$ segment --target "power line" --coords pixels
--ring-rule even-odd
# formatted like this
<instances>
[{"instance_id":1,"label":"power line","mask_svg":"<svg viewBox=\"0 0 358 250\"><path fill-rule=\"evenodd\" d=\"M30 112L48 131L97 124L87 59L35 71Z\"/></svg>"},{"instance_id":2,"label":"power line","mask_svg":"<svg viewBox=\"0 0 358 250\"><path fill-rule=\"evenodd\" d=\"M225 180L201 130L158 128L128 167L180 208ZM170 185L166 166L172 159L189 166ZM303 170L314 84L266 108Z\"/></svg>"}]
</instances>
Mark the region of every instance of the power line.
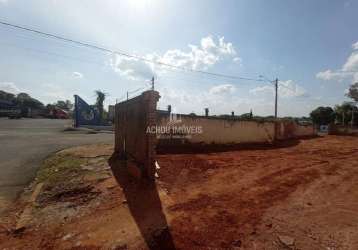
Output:
<instances>
[{"instance_id":1,"label":"power line","mask_svg":"<svg viewBox=\"0 0 358 250\"><path fill-rule=\"evenodd\" d=\"M51 52L47 50L43 50L27 47L5 42L0 42L0 44L17 48L32 52L37 53L43 54L49 56L54 56L66 59L84 63L94 64L100 66L105 66L106 64L82 58L78 57L75 57L63 54ZM192 77L197 84L197 82L208 83L208 81L216 81L220 80L216 77L212 76L206 76L209 78L204 78L199 76L195 74L195 75L188 74L183 77L173 76L169 76L166 74L162 76L158 76L159 79L166 78L177 80L182 80L188 83L195 83L192 81L185 77L187 77ZM221 84L237 84L237 82L233 81L223 80L225 81ZM179 72L172 69L167 69L165 70L169 73L177 73Z\"/></svg>"},{"instance_id":2,"label":"power line","mask_svg":"<svg viewBox=\"0 0 358 250\"><path fill-rule=\"evenodd\" d=\"M235 79L253 81L262 81L261 79L229 75L218 73L213 73L205 71L192 69L174 65L157 61L152 60L139 56L127 53L127 52L116 50L112 50L98 45L94 45L90 43L84 42L79 41L61 36L26 27L9 23L8 22L0 21L0 24L5 26L30 32L60 40L93 49L109 53L111 53L130 58L132 58L146 62L177 69L188 72L193 72L208 75L225 78L231 79Z\"/></svg>"},{"instance_id":3,"label":"power line","mask_svg":"<svg viewBox=\"0 0 358 250\"><path fill-rule=\"evenodd\" d=\"M44 50L40 50L38 49L21 46L9 43L4 42L0 42L0 44L7 46L16 47L25 50L37 53L44 54L50 56L54 56L61 57L67 59L86 63L95 64L100 66L104 66L105 64L93 61L87 60L81 59L83 58L74 57L62 54L52 52Z\"/></svg>"},{"instance_id":4,"label":"power line","mask_svg":"<svg viewBox=\"0 0 358 250\"><path fill-rule=\"evenodd\" d=\"M121 100L126 100L129 95L129 94L133 94L143 90L145 91L147 89L148 91L150 87L149 86L145 86L143 87L129 91L127 91L125 95L123 95L119 98L116 99L116 102L123 101Z\"/></svg>"},{"instance_id":5,"label":"power line","mask_svg":"<svg viewBox=\"0 0 358 250\"><path fill-rule=\"evenodd\" d=\"M193 76L189 75L188 76L190 77L185 77L169 75L165 74L166 75L159 75L158 78L159 82L160 82L165 79L168 80L168 79L171 80L172 79L176 81L179 81L190 84L196 84L200 83L204 84L215 83L219 81L219 79L215 78L202 78L204 77L197 78ZM233 80L229 80L223 79L225 80L220 80L220 84L226 84L237 85L238 83L238 81Z\"/></svg>"},{"instance_id":6,"label":"power line","mask_svg":"<svg viewBox=\"0 0 358 250\"><path fill-rule=\"evenodd\" d=\"M197 73L209 76L229 79L240 80L254 81L259 82L263 82L267 81L275 84L276 93L275 104L275 117L277 117L277 97L278 83L278 79L271 81L267 79L263 80L263 79L244 77L232 75L228 75L219 73L213 73L201 70L197 70L193 69L170 64L148 59L144 57L135 55L122 51L109 49L103 46L95 45L90 43L84 42L79 41L61 36L22 26L13 24L6 22L0 21L0 24L9 27L16 29L22 30L44 36L56 39L70 43L78 45L92 49L97 50L108 53L116 54L122 56L139 60L149 63L155 64L167 67L169 68L178 69L186 73L190 72ZM45 51L38 51L36 52L44 53L52 55L60 56L69 58L73 60L79 59L75 58L72 58L58 54ZM280 84L280 86L295 92L296 91L284 85ZM129 93L133 93L137 92L143 88L128 92L127 93L127 99Z\"/></svg>"}]
</instances>

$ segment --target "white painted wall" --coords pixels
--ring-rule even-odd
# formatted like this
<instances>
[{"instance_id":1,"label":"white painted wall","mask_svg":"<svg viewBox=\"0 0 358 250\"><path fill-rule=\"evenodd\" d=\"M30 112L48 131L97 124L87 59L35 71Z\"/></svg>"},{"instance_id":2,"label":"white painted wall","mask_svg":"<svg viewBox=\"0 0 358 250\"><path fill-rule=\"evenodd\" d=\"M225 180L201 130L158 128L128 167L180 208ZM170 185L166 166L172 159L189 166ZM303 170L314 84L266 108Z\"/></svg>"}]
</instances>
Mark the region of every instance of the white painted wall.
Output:
<instances>
[{"instance_id":1,"label":"white painted wall","mask_svg":"<svg viewBox=\"0 0 358 250\"><path fill-rule=\"evenodd\" d=\"M214 143L219 144L242 143L259 143L272 142L274 138L275 127L273 122L262 122L262 123L254 121L238 121L225 119L221 119L201 117L180 116L181 122L174 125L177 126L202 126L202 133L191 135L191 138L187 140L192 143L204 143L209 144ZM169 117L164 117L159 120L158 126L166 126L169 121Z\"/></svg>"}]
</instances>

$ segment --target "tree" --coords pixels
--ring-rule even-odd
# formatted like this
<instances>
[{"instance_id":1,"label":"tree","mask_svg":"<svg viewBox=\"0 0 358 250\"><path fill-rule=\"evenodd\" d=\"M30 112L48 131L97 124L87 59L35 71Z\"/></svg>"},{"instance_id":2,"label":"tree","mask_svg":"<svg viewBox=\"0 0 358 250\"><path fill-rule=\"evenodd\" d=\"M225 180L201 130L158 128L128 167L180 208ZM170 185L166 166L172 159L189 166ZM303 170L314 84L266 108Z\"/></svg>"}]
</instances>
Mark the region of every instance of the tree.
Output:
<instances>
[{"instance_id":1,"label":"tree","mask_svg":"<svg viewBox=\"0 0 358 250\"><path fill-rule=\"evenodd\" d=\"M55 102L55 106L61 109L67 109L67 107L65 101L59 100L58 100L56 104Z\"/></svg>"},{"instance_id":2,"label":"tree","mask_svg":"<svg viewBox=\"0 0 358 250\"><path fill-rule=\"evenodd\" d=\"M73 105L71 101L69 100L64 101L62 100L58 100L57 103L53 104L57 107L64 110L71 110L73 107Z\"/></svg>"},{"instance_id":3,"label":"tree","mask_svg":"<svg viewBox=\"0 0 358 250\"><path fill-rule=\"evenodd\" d=\"M345 95L352 99L356 102L358 102L358 82L357 82L353 84L352 84L349 89L347 94Z\"/></svg>"},{"instance_id":4,"label":"tree","mask_svg":"<svg viewBox=\"0 0 358 250\"><path fill-rule=\"evenodd\" d=\"M43 109L44 107L43 103L42 103L38 100L34 98L32 98L29 94L25 93L19 93L16 97L16 103L22 108L28 108Z\"/></svg>"},{"instance_id":5,"label":"tree","mask_svg":"<svg viewBox=\"0 0 358 250\"><path fill-rule=\"evenodd\" d=\"M241 117L239 118L245 120L249 120L253 118L253 116L251 112L250 113L246 113L242 114L238 117Z\"/></svg>"},{"instance_id":6,"label":"tree","mask_svg":"<svg viewBox=\"0 0 358 250\"><path fill-rule=\"evenodd\" d=\"M104 119L104 101L107 95L106 93L100 90L96 90L95 93L97 97L96 96L96 101L95 105L97 108L99 112L100 118L103 119Z\"/></svg>"},{"instance_id":7,"label":"tree","mask_svg":"<svg viewBox=\"0 0 358 250\"><path fill-rule=\"evenodd\" d=\"M15 100L15 95L11 93L9 93L5 91L0 90L0 100L6 100L4 101L14 102Z\"/></svg>"},{"instance_id":8,"label":"tree","mask_svg":"<svg viewBox=\"0 0 358 250\"><path fill-rule=\"evenodd\" d=\"M337 105L335 106L336 120L340 123L344 125L349 125L347 124L351 123L352 117L352 112L355 112L356 115L358 111L358 109L353 103L345 102L341 105ZM357 119L356 117L355 121Z\"/></svg>"},{"instance_id":9,"label":"tree","mask_svg":"<svg viewBox=\"0 0 358 250\"><path fill-rule=\"evenodd\" d=\"M313 122L314 123L320 125L327 125L333 122L334 122L336 115L334 111L331 107L318 107L310 113L310 116Z\"/></svg>"},{"instance_id":10,"label":"tree","mask_svg":"<svg viewBox=\"0 0 358 250\"><path fill-rule=\"evenodd\" d=\"M30 95L26 93L20 93L16 96L16 100L19 105L21 105L27 100L31 99Z\"/></svg>"},{"instance_id":11,"label":"tree","mask_svg":"<svg viewBox=\"0 0 358 250\"><path fill-rule=\"evenodd\" d=\"M68 110L72 110L74 106L74 105L70 100L66 100L66 105Z\"/></svg>"}]
</instances>

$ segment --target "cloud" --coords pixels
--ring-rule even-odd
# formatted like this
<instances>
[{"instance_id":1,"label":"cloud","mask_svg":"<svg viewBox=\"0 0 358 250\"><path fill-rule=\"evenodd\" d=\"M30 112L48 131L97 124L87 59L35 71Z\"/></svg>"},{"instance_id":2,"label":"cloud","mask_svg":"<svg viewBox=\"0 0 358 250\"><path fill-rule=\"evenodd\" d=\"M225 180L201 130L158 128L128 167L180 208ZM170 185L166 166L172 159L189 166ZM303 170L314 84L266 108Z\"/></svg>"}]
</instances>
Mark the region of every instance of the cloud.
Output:
<instances>
[{"instance_id":1,"label":"cloud","mask_svg":"<svg viewBox=\"0 0 358 250\"><path fill-rule=\"evenodd\" d=\"M287 98L294 97L300 97L307 96L307 93L305 89L296 83L292 80L288 80L286 81L280 81L279 84L278 93L279 97ZM257 95L269 95L267 94L273 95L274 93L274 86L266 85L262 86L260 86L250 90L249 92L252 94Z\"/></svg>"},{"instance_id":2,"label":"cloud","mask_svg":"<svg viewBox=\"0 0 358 250\"><path fill-rule=\"evenodd\" d=\"M12 82L0 82L0 90L2 90L10 93L17 94L21 92L21 90Z\"/></svg>"},{"instance_id":3,"label":"cloud","mask_svg":"<svg viewBox=\"0 0 358 250\"><path fill-rule=\"evenodd\" d=\"M39 97L42 98L51 103L55 102L58 100L65 100L67 99L72 100L73 96L73 94L62 86L52 83L45 83L41 85L41 94L39 94Z\"/></svg>"},{"instance_id":4,"label":"cloud","mask_svg":"<svg viewBox=\"0 0 358 250\"><path fill-rule=\"evenodd\" d=\"M83 74L79 72L73 72L72 75L72 77L76 79L80 79L83 78Z\"/></svg>"},{"instance_id":5,"label":"cloud","mask_svg":"<svg viewBox=\"0 0 358 250\"><path fill-rule=\"evenodd\" d=\"M356 73L354 73L353 76L353 80L354 84L356 82L358 82L358 72Z\"/></svg>"},{"instance_id":6,"label":"cloud","mask_svg":"<svg viewBox=\"0 0 358 250\"><path fill-rule=\"evenodd\" d=\"M127 78L131 80L144 80L149 79L154 76L156 75L154 70L154 66L151 64L147 62L133 58L124 57L119 55L113 55L112 59L111 57L110 65L114 71Z\"/></svg>"},{"instance_id":7,"label":"cloud","mask_svg":"<svg viewBox=\"0 0 358 250\"><path fill-rule=\"evenodd\" d=\"M358 50L358 41L353 44L352 45L353 50Z\"/></svg>"},{"instance_id":8,"label":"cloud","mask_svg":"<svg viewBox=\"0 0 358 250\"><path fill-rule=\"evenodd\" d=\"M225 59L230 58L237 62L241 62L241 59L237 56L237 52L232 43L225 41L223 36L215 40L211 35L206 37L202 38L199 45L188 45L189 50L185 51L178 49L170 49L161 55L154 53L143 56L147 61L139 60L135 58L130 58L119 55L115 55L111 58L110 65L115 72L132 80L139 80L148 79L158 74L163 73L170 68L164 64L172 65L176 67L186 68L194 70L205 70L221 61ZM163 65L154 64L148 61L154 61L162 63Z\"/></svg>"},{"instance_id":9,"label":"cloud","mask_svg":"<svg viewBox=\"0 0 358 250\"><path fill-rule=\"evenodd\" d=\"M358 71L358 52L353 52L348 58L345 64L343 65L342 70L345 71Z\"/></svg>"},{"instance_id":10,"label":"cloud","mask_svg":"<svg viewBox=\"0 0 358 250\"><path fill-rule=\"evenodd\" d=\"M174 89L166 87L159 88L162 98L160 100L169 103L178 103L188 105L192 107L198 106L209 105L207 104L213 105L229 103L231 98L232 98L231 94L235 92L236 88L230 84L223 84L214 86L207 91L203 91L199 93L193 93L190 91L186 91L182 89Z\"/></svg>"},{"instance_id":11,"label":"cloud","mask_svg":"<svg viewBox=\"0 0 358 250\"><path fill-rule=\"evenodd\" d=\"M282 97L300 97L307 96L307 93L305 89L299 85L297 84L292 80L289 80L285 81L280 81L279 84L279 95Z\"/></svg>"},{"instance_id":12,"label":"cloud","mask_svg":"<svg viewBox=\"0 0 358 250\"><path fill-rule=\"evenodd\" d=\"M232 60L232 61L240 66L242 66L242 59L239 57L234 57Z\"/></svg>"},{"instance_id":13,"label":"cloud","mask_svg":"<svg viewBox=\"0 0 358 250\"><path fill-rule=\"evenodd\" d=\"M0 4L7 4L8 2L8 0L0 0Z\"/></svg>"},{"instance_id":14,"label":"cloud","mask_svg":"<svg viewBox=\"0 0 358 250\"><path fill-rule=\"evenodd\" d=\"M188 90L180 88L161 87L159 90L161 97L158 104L159 109L166 109L167 105L172 105L172 111L175 113L189 113L193 112L199 115L204 115L204 108L209 108L209 113L212 115L231 114L231 110L237 114L248 113L252 109L256 115L264 115L271 114L274 104L273 99L266 99L260 97L256 98L252 96L244 97L237 95L236 93L228 95L219 95L210 93L211 88L206 91L196 90Z\"/></svg>"},{"instance_id":15,"label":"cloud","mask_svg":"<svg viewBox=\"0 0 358 250\"><path fill-rule=\"evenodd\" d=\"M227 57L234 57L239 58L235 49L232 43L228 42L225 42L224 37L219 38L218 41L215 41L212 36L208 36L201 39L200 46L193 45L189 45L190 50L186 52L176 49L172 50L168 50L163 56L159 58L159 61L180 67L184 67L196 70L201 70L206 69L211 66L215 64L221 60Z\"/></svg>"},{"instance_id":16,"label":"cloud","mask_svg":"<svg viewBox=\"0 0 358 250\"><path fill-rule=\"evenodd\" d=\"M220 85L219 85L212 87L209 91L210 94L217 95L233 93L235 91L235 87L233 85L229 84L222 84Z\"/></svg>"},{"instance_id":17,"label":"cloud","mask_svg":"<svg viewBox=\"0 0 358 250\"><path fill-rule=\"evenodd\" d=\"M332 72L331 70L327 70L325 71L319 72L316 74L316 78L324 80L331 80L335 78L339 78L343 76L342 75L340 72Z\"/></svg>"},{"instance_id":18,"label":"cloud","mask_svg":"<svg viewBox=\"0 0 358 250\"><path fill-rule=\"evenodd\" d=\"M264 93L273 93L273 87L271 86L266 85L264 86L255 87L255 88L250 90L249 92L255 95L258 95Z\"/></svg>"},{"instance_id":19,"label":"cloud","mask_svg":"<svg viewBox=\"0 0 358 250\"><path fill-rule=\"evenodd\" d=\"M327 81L332 80L336 80L341 81L345 79L350 78L354 81L356 81L358 77L356 72L358 71L358 50L358 41L352 45L353 50L352 52L340 69L336 70L330 70L330 69L323 71L319 72L316 74L316 78L321 79Z\"/></svg>"}]
</instances>

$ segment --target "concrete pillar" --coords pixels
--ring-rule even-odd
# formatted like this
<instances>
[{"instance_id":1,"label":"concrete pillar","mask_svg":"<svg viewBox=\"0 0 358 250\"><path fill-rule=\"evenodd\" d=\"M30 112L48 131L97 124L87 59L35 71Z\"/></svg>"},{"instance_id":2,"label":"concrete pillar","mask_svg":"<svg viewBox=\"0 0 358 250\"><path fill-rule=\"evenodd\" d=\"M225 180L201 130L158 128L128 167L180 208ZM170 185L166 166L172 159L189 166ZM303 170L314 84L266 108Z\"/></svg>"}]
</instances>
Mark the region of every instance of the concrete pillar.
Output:
<instances>
[{"instance_id":1,"label":"concrete pillar","mask_svg":"<svg viewBox=\"0 0 358 250\"><path fill-rule=\"evenodd\" d=\"M205 108L205 116L208 117L209 115L209 108Z\"/></svg>"}]
</instances>

